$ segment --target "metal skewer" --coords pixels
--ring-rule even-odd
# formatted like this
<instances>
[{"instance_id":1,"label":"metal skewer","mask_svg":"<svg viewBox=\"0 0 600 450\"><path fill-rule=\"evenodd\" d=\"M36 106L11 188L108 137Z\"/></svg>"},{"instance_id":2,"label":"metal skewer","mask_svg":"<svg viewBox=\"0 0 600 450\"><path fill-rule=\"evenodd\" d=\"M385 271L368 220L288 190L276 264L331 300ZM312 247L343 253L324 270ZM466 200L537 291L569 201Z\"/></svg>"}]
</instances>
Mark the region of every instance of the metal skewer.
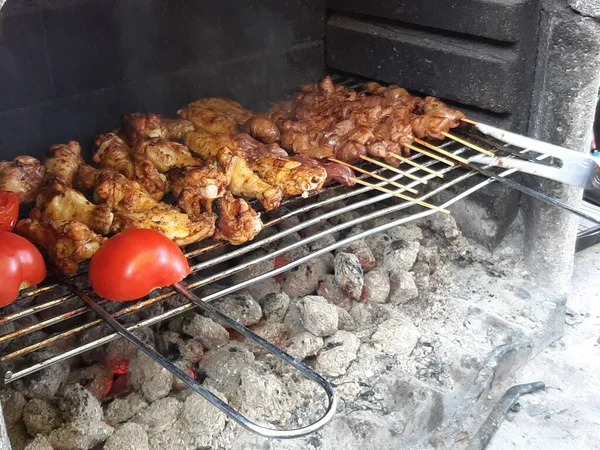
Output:
<instances>
[{"instance_id":1,"label":"metal skewer","mask_svg":"<svg viewBox=\"0 0 600 450\"><path fill-rule=\"evenodd\" d=\"M145 354L164 367L196 392L239 424L245 428L264 437L284 439L304 436L318 430L330 421L335 413L337 405L337 397L332 385L321 376L304 364L294 358L210 305L204 302L180 283L175 283L173 287L204 312L233 329L293 366L305 376L318 384L326 393L328 400L328 404L325 414L315 422L304 427L288 430L278 430L258 424L240 413L207 389L200 383L141 340L115 319L82 290L66 277L61 276L61 282L80 298L116 332L133 344Z\"/></svg>"}]
</instances>

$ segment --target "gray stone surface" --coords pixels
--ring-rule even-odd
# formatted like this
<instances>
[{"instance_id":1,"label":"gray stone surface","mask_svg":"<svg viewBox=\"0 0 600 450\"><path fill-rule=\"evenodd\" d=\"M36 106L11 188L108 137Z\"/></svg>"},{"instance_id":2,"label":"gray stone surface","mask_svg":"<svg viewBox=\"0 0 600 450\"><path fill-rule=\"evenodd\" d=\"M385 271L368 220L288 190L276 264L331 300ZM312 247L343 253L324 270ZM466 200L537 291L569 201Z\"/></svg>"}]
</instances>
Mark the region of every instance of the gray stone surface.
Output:
<instances>
[{"instance_id":1,"label":"gray stone surface","mask_svg":"<svg viewBox=\"0 0 600 450\"><path fill-rule=\"evenodd\" d=\"M35 437L33 441L32 441L26 446L24 450L53 450L53 448L49 441L42 435L40 434Z\"/></svg>"},{"instance_id":2,"label":"gray stone surface","mask_svg":"<svg viewBox=\"0 0 600 450\"><path fill-rule=\"evenodd\" d=\"M27 429L28 433L34 436L37 434L47 434L59 426L62 422L59 411L56 407L40 399L33 399L28 402L23 411L23 421Z\"/></svg>"},{"instance_id":3,"label":"gray stone surface","mask_svg":"<svg viewBox=\"0 0 600 450\"><path fill-rule=\"evenodd\" d=\"M584 16L588 16L596 18L600 18L600 2L597 0L568 0L569 5L576 11Z\"/></svg>"},{"instance_id":4,"label":"gray stone surface","mask_svg":"<svg viewBox=\"0 0 600 450\"><path fill-rule=\"evenodd\" d=\"M225 328L208 317L202 316L198 314L195 314L183 322L183 331L201 342L206 349L215 349L224 345L229 339L229 334Z\"/></svg>"},{"instance_id":5,"label":"gray stone surface","mask_svg":"<svg viewBox=\"0 0 600 450\"><path fill-rule=\"evenodd\" d=\"M534 85L529 134L537 138L578 151L589 151L591 134L597 96L600 86L600 24L595 20L574 12L564 0L543 0L542 7L538 55ZM550 287L559 292L566 292L571 273L573 252L576 234L576 218L572 214L546 205L535 199L525 198L525 223L526 241L525 254L529 270L539 283ZM577 204L582 195L581 190L529 176L528 181L530 186L568 203ZM584 8L598 3L578 1L570 4L575 7Z\"/></svg>"}]
</instances>

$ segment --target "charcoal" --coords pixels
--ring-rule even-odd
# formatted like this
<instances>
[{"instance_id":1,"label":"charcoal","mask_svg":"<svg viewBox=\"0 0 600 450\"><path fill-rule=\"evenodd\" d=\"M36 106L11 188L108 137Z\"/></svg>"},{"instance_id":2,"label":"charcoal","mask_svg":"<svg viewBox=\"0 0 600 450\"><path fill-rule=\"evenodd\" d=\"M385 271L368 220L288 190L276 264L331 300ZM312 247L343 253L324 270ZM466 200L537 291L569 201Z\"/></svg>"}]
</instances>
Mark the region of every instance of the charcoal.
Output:
<instances>
[{"instance_id":1,"label":"charcoal","mask_svg":"<svg viewBox=\"0 0 600 450\"><path fill-rule=\"evenodd\" d=\"M317 294L327 299L331 303L345 309L350 309L352 302L347 293L342 290L335 281L335 277L332 275L324 275L319 282L317 288Z\"/></svg>"},{"instance_id":2,"label":"charcoal","mask_svg":"<svg viewBox=\"0 0 600 450\"><path fill-rule=\"evenodd\" d=\"M252 265L246 269L240 272L236 273L233 277L234 283L239 283L255 277L270 271L274 268L274 260L267 260ZM241 262L245 263L268 254L267 250L260 249L241 259Z\"/></svg>"},{"instance_id":3,"label":"charcoal","mask_svg":"<svg viewBox=\"0 0 600 450\"><path fill-rule=\"evenodd\" d=\"M201 341L194 339L189 339L187 340L182 340L178 346L180 355L183 360L188 362L193 365L199 363L203 359L204 353L204 346Z\"/></svg>"},{"instance_id":4,"label":"charcoal","mask_svg":"<svg viewBox=\"0 0 600 450\"><path fill-rule=\"evenodd\" d=\"M365 275L362 296L362 300L366 302L371 302L380 304L387 302L390 292L390 279L388 273L385 269L379 269L379 268L371 271Z\"/></svg>"},{"instance_id":5,"label":"charcoal","mask_svg":"<svg viewBox=\"0 0 600 450\"><path fill-rule=\"evenodd\" d=\"M70 422L78 420L85 421L99 421L103 419L103 411L100 402L85 388L78 384L72 384L66 387L59 402L59 407L63 417L66 421Z\"/></svg>"},{"instance_id":6,"label":"charcoal","mask_svg":"<svg viewBox=\"0 0 600 450\"><path fill-rule=\"evenodd\" d=\"M209 446L212 440L217 436L222 433L225 428L226 422L226 416L202 397L198 395L191 395L185 400L181 416L181 420L194 442L194 448L201 448L204 446ZM219 398L226 400L222 394L214 389L209 389Z\"/></svg>"},{"instance_id":7,"label":"charcoal","mask_svg":"<svg viewBox=\"0 0 600 450\"><path fill-rule=\"evenodd\" d=\"M393 249L390 253L386 254L383 261L383 265L388 271L390 273L397 271L406 271L410 270L416 261L420 247L419 241L394 241L392 245Z\"/></svg>"},{"instance_id":8,"label":"charcoal","mask_svg":"<svg viewBox=\"0 0 600 450\"><path fill-rule=\"evenodd\" d=\"M272 322L259 325L252 328L252 331L261 337L275 345L281 346L288 336L288 328L282 323L272 323ZM256 355L263 355L270 353L262 346L255 343L250 339L246 339L245 343L252 352Z\"/></svg>"},{"instance_id":9,"label":"charcoal","mask_svg":"<svg viewBox=\"0 0 600 450\"><path fill-rule=\"evenodd\" d=\"M110 403L106 409L105 416L106 422L114 426L120 423L125 422L134 416L140 411L147 407L149 405L146 401L140 394L133 392L122 398L117 398Z\"/></svg>"},{"instance_id":10,"label":"charcoal","mask_svg":"<svg viewBox=\"0 0 600 450\"><path fill-rule=\"evenodd\" d=\"M328 221L322 220L299 231L300 235L305 238L311 236L313 236L322 231L329 230L332 226ZM311 218L307 216L306 220L310 220Z\"/></svg>"},{"instance_id":11,"label":"charcoal","mask_svg":"<svg viewBox=\"0 0 600 450\"><path fill-rule=\"evenodd\" d=\"M348 312L355 322L358 327L362 327L370 325L373 323L373 317L371 308L369 304L365 303L354 303Z\"/></svg>"},{"instance_id":12,"label":"charcoal","mask_svg":"<svg viewBox=\"0 0 600 450\"><path fill-rule=\"evenodd\" d=\"M142 393L148 402L152 402L164 397L169 394L172 384L172 375L169 371L146 355L141 353L131 360L129 367L129 379L134 389Z\"/></svg>"},{"instance_id":13,"label":"charcoal","mask_svg":"<svg viewBox=\"0 0 600 450\"><path fill-rule=\"evenodd\" d=\"M392 241L396 241L400 240L410 242L410 241L419 240L423 239L423 233L421 229L417 225L413 224L403 224L405 225L400 225L387 230L386 233L391 239Z\"/></svg>"},{"instance_id":14,"label":"charcoal","mask_svg":"<svg viewBox=\"0 0 600 450\"><path fill-rule=\"evenodd\" d=\"M437 270L438 267L442 265L442 261L439 252L438 247L434 245L430 245L426 246L420 246L417 262L426 263L429 267L430 272Z\"/></svg>"},{"instance_id":15,"label":"charcoal","mask_svg":"<svg viewBox=\"0 0 600 450\"><path fill-rule=\"evenodd\" d=\"M158 342L158 349L160 353L165 354L172 355L179 352L179 346L183 339L179 333L171 331L166 331L159 334L157 344Z\"/></svg>"},{"instance_id":16,"label":"charcoal","mask_svg":"<svg viewBox=\"0 0 600 450\"><path fill-rule=\"evenodd\" d=\"M52 446L48 440L43 435L39 434L25 447L25 449L23 450L54 450Z\"/></svg>"},{"instance_id":17,"label":"charcoal","mask_svg":"<svg viewBox=\"0 0 600 450\"><path fill-rule=\"evenodd\" d=\"M281 292L281 285L276 279L272 278L268 278L259 282L258 282L251 285L246 288L249 293L256 299L261 299L270 294L277 293Z\"/></svg>"},{"instance_id":18,"label":"charcoal","mask_svg":"<svg viewBox=\"0 0 600 450\"><path fill-rule=\"evenodd\" d=\"M12 389L0 390L0 402L2 406L2 410L4 415L4 422L6 427L10 427L20 421L23 415L23 411L26 404L27 403L22 393Z\"/></svg>"},{"instance_id":19,"label":"charcoal","mask_svg":"<svg viewBox=\"0 0 600 450\"><path fill-rule=\"evenodd\" d=\"M27 445L31 439L23 422L19 422L7 430L6 430L8 435L12 450L23 450Z\"/></svg>"},{"instance_id":20,"label":"charcoal","mask_svg":"<svg viewBox=\"0 0 600 450\"><path fill-rule=\"evenodd\" d=\"M417 289L422 294L429 291L430 287L430 269L429 265L423 262L417 261L413 266L412 271Z\"/></svg>"},{"instance_id":21,"label":"charcoal","mask_svg":"<svg viewBox=\"0 0 600 450\"><path fill-rule=\"evenodd\" d=\"M105 365L99 364L95 364L95 365L76 370L70 374L68 381L70 383L77 383L82 385L98 399L101 400L109 393L112 387L113 379L113 375L109 369Z\"/></svg>"},{"instance_id":22,"label":"charcoal","mask_svg":"<svg viewBox=\"0 0 600 450\"><path fill-rule=\"evenodd\" d=\"M284 346L284 350L298 360L303 360L308 357L316 355L323 346L323 338L315 335L309 332L303 332L293 337L286 342Z\"/></svg>"},{"instance_id":23,"label":"charcoal","mask_svg":"<svg viewBox=\"0 0 600 450\"><path fill-rule=\"evenodd\" d=\"M167 397L156 401L147 408L139 412L131 421L141 425L146 430L149 432L159 432L165 430L176 421L179 416L183 405L177 400L171 397Z\"/></svg>"},{"instance_id":24,"label":"charcoal","mask_svg":"<svg viewBox=\"0 0 600 450\"><path fill-rule=\"evenodd\" d=\"M51 432L48 439L54 450L70 450L74 449L83 450L88 450L100 444L110 437L113 433L114 429L105 423L100 421L76 421L68 424Z\"/></svg>"},{"instance_id":25,"label":"charcoal","mask_svg":"<svg viewBox=\"0 0 600 450\"><path fill-rule=\"evenodd\" d=\"M308 245L311 252L317 251L334 244L337 242L336 236L335 232L324 236L320 238L310 242Z\"/></svg>"},{"instance_id":26,"label":"charcoal","mask_svg":"<svg viewBox=\"0 0 600 450\"><path fill-rule=\"evenodd\" d=\"M273 293L266 296L259 301L262 308L265 319L271 322L282 322L284 318L290 302L290 297L284 292L279 293Z\"/></svg>"},{"instance_id":27,"label":"charcoal","mask_svg":"<svg viewBox=\"0 0 600 450\"><path fill-rule=\"evenodd\" d=\"M352 333L345 331L339 331L332 336L328 337L324 340L324 347L319 353L316 359L315 369L322 375L330 377L337 377L343 375L347 370L350 365L357 357L357 353L360 346L360 340Z\"/></svg>"},{"instance_id":28,"label":"charcoal","mask_svg":"<svg viewBox=\"0 0 600 450\"><path fill-rule=\"evenodd\" d=\"M143 427L136 423L126 423L115 432L106 442L104 446L104 450L149 450L148 436Z\"/></svg>"},{"instance_id":29,"label":"charcoal","mask_svg":"<svg viewBox=\"0 0 600 450\"><path fill-rule=\"evenodd\" d=\"M28 402L23 411L23 421L29 433L33 436L37 434L47 434L61 425L62 421L58 409L50 404L40 399L33 399ZM6 415L7 409L4 409Z\"/></svg>"},{"instance_id":30,"label":"charcoal","mask_svg":"<svg viewBox=\"0 0 600 450\"><path fill-rule=\"evenodd\" d=\"M364 282L364 274L357 256L347 253L340 252L336 254L334 261L334 272L335 280L342 290L346 292L352 299L356 300L360 299Z\"/></svg>"},{"instance_id":31,"label":"charcoal","mask_svg":"<svg viewBox=\"0 0 600 450\"><path fill-rule=\"evenodd\" d=\"M195 372L190 361L182 359L177 359L173 364L187 373L190 377L195 378ZM188 385L182 380L178 376L173 376L172 389L175 391L181 391L187 389Z\"/></svg>"},{"instance_id":32,"label":"charcoal","mask_svg":"<svg viewBox=\"0 0 600 450\"><path fill-rule=\"evenodd\" d=\"M88 344L114 332L114 330L108 325L103 323L82 332L79 341L80 345ZM106 352L106 347L101 346L84 353L80 356L86 364L91 365L102 360Z\"/></svg>"},{"instance_id":33,"label":"charcoal","mask_svg":"<svg viewBox=\"0 0 600 450\"><path fill-rule=\"evenodd\" d=\"M290 245L295 244L302 240L301 236L297 233L292 233L287 235L269 246L270 247L266 250L272 252L281 249ZM300 245L288 251L281 255L281 259L289 262L297 259L310 253L309 249L307 245Z\"/></svg>"},{"instance_id":34,"label":"charcoal","mask_svg":"<svg viewBox=\"0 0 600 450\"><path fill-rule=\"evenodd\" d=\"M347 253L355 255L358 259L360 263L363 273L367 273L375 266L376 262L375 258L371 250L367 244L366 241L361 239L353 242L339 249L337 253Z\"/></svg>"},{"instance_id":35,"label":"charcoal","mask_svg":"<svg viewBox=\"0 0 600 450\"><path fill-rule=\"evenodd\" d=\"M66 381L70 373L70 365L69 361L63 361L52 365L32 375L25 380L25 386L24 395L28 398L38 398L49 401L55 396L59 389ZM54 356L54 352L41 352L37 355L37 359L42 360L48 357Z\"/></svg>"},{"instance_id":36,"label":"charcoal","mask_svg":"<svg viewBox=\"0 0 600 450\"><path fill-rule=\"evenodd\" d=\"M150 431L148 434L149 450L178 450L191 448L191 437L182 421L178 420L164 430L158 431Z\"/></svg>"},{"instance_id":37,"label":"charcoal","mask_svg":"<svg viewBox=\"0 0 600 450\"><path fill-rule=\"evenodd\" d=\"M298 216L299 215L295 215L285 219L278 224L278 228L283 231L285 231L300 224L301 222Z\"/></svg>"},{"instance_id":38,"label":"charcoal","mask_svg":"<svg viewBox=\"0 0 600 450\"><path fill-rule=\"evenodd\" d=\"M337 225L341 223L346 223L359 217L358 213L355 211L349 211L330 218L329 221L332 225Z\"/></svg>"},{"instance_id":39,"label":"charcoal","mask_svg":"<svg viewBox=\"0 0 600 450\"><path fill-rule=\"evenodd\" d=\"M428 227L439 235L447 239L451 240L456 238L461 235L455 220L453 216L446 214L435 214L428 217L426 221Z\"/></svg>"},{"instance_id":40,"label":"charcoal","mask_svg":"<svg viewBox=\"0 0 600 450\"><path fill-rule=\"evenodd\" d=\"M106 355L105 357L106 363L111 372L123 374L128 372L128 368L131 360L135 358L139 351L135 345L126 339L117 339L117 340L110 342L106 349ZM143 335L136 333L136 335L146 343L153 346L154 342L153 335L151 336L147 334Z\"/></svg>"},{"instance_id":41,"label":"charcoal","mask_svg":"<svg viewBox=\"0 0 600 450\"><path fill-rule=\"evenodd\" d=\"M315 294L319 280L330 271L330 262L328 258L319 257L309 261L293 269L285 274L285 278L282 284L282 290L292 298L301 297L306 295Z\"/></svg>"},{"instance_id":42,"label":"charcoal","mask_svg":"<svg viewBox=\"0 0 600 450\"><path fill-rule=\"evenodd\" d=\"M390 277L390 293L389 300L391 304L396 305L408 303L418 297L419 293L413 273L402 270L391 272Z\"/></svg>"},{"instance_id":43,"label":"charcoal","mask_svg":"<svg viewBox=\"0 0 600 450\"><path fill-rule=\"evenodd\" d=\"M215 350L229 341L229 334L225 328L216 322L209 318L198 314L193 314L184 321L182 326L184 333L185 333L197 340L207 349Z\"/></svg>"},{"instance_id":44,"label":"charcoal","mask_svg":"<svg viewBox=\"0 0 600 450\"><path fill-rule=\"evenodd\" d=\"M259 322L262 316L262 310L259 303L246 291L244 290L237 293L229 295L214 301L213 305L223 313L245 326L253 325Z\"/></svg>"},{"instance_id":45,"label":"charcoal","mask_svg":"<svg viewBox=\"0 0 600 450\"><path fill-rule=\"evenodd\" d=\"M255 359L253 354L244 346L236 342L230 342L219 349L207 352L204 360L200 363L199 368L204 374L216 382L219 390L219 383L224 382L226 379L239 374L241 368L251 364Z\"/></svg>"},{"instance_id":46,"label":"charcoal","mask_svg":"<svg viewBox=\"0 0 600 450\"><path fill-rule=\"evenodd\" d=\"M356 324L349 312L342 308L336 306L338 313L338 330L352 331L356 328Z\"/></svg>"},{"instance_id":47,"label":"charcoal","mask_svg":"<svg viewBox=\"0 0 600 450\"><path fill-rule=\"evenodd\" d=\"M366 237L365 240L371 251L377 262L381 262L384 258L392 249L392 240L387 234L379 233L374 235Z\"/></svg>"},{"instance_id":48,"label":"charcoal","mask_svg":"<svg viewBox=\"0 0 600 450\"><path fill-rule=\"evenodd\" d=\"M392 318L385 321L379 325L377 330L371 337L371 343L375 349L387 355L394 356L399 356L406 358L410 355L420 336L420 334L415 326L411 323Z\"/></svg>"},{"instance_id":49,"label":"charcoal","mask_svg":"<svg viewBox=\"0 0 600 450\"><path fill-rule=\"evenodd\" d=\"M322 337L332 335L337 331L338 319L338 312L336 306L328 302L325 298L318 296L306 296L299 300L295 305L298 310L300 320L305 329L317 336Z\"/></svg>"}]
</instances>

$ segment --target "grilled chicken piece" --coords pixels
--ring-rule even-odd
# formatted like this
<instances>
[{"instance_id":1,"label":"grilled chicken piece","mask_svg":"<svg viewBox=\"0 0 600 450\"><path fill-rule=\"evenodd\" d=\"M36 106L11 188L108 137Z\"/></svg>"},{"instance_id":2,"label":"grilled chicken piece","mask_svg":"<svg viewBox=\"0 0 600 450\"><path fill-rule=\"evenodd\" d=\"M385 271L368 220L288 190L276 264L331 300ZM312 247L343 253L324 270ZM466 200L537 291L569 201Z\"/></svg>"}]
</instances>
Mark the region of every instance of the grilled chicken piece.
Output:
<instances>
[{"instance_id":1,"label":"grilled chicken piece","mask_svg":"<svg viewBox=\"0 0 600 450\"><path fill-rule=\"evenodd\" d=\"M147 138L165 138L167 135L167 129L162 118L156 114L133 113L123 116L123 125L120 133L129 146L134 146L139 140Z\"/></svg>"},{"instance_id":2,"label":"grilled chicken piece","mask_svg":"<svg viewBox=\"0 0 600 450\"><path fill-rule=\"evenodd\" d=\"M461 120L465 118L465 115L459 111L450 108L437 98L431 97L426 97L425 100L422 115L417 115L411 122L413 133L419 138L430 138L442 140L446 137L441 133L448 132L450 129L455 128L461 124Z\"/></svg>"},{"instance_id":3,"label":"grilled chicken piece","mask_svg":"<svg viewBox=\"0 0 600 450\"><path fill-rule=\"evenodd\" d=\"M46 169L47 178L58 181L64 186L71 187L75 176L80 166L84 163L81 154L81 148L78 142L71 141L66 144L57 144L50 147L51 157L46 160L44 164Z\"/></svg>"},{"instance_id":4,"label":"grilled chicken piece","mask_svg":"<svg viewBox=\"0 0 600 450\"><path fill-rule=\"evenodd\" d=\"M11 161L0 161L0 190L6 190L14 192L19 198L21 204L25 204L34 202L41 189L45 179L45 167L41 164L39 160L29 156L19 156Z\"/></svg>"},{"instance_id":5,"label":"grilled chicken piece","mask_svg":"<svg viewBox=\"0 0 600 450\"><path fill-rule=\"evenodd\" d=\"M224 149L235 147L235 142L227 135L217 134L201 130L197 130L186 134L185 139L185 144L191 151L205 159L211 161L216 160L220 151Z\"/></svg>"},{"instance_id":6,"label":"grilled chicken piece","mask_svg":"<svg viewBox=\"0 0 600 450\"><path fill-rule=\"evenodd\" d=\"M263 225L259 215L245 200L233 197L230 192L226 192L221 198L217 200L217 206L219 211L214 239L224 240L234 245L240 245L253 239L262 229Z\"/></svg>"},{"instance_id":7,"label":"grilled chicken piece","mask_svg":"<svg viewBox=\"0 0 600 450\"><path fill-rule=\"evenodd\" d=\"M206 98L193 102L183 109L178 111L178 114L184 119L190 120L192 122L198 127L203 128L200 124L195 122L193 119L196 111L207 110L224 115L232 119L235 123L240 124L244 123L254 115L254 112L248 110L238 103L232 100L224 98Z\"/></svg>"},{"instance_id":8,"label":"grilled chicken piece","mask_svg":"<svg viewBox=\"0 0 600 450\"><path fill-rule=\"evenodd\" d=\"M76 190L55 181L48 186L38 195L35 209L31 211L31 218L41 221L53 220L62 221L76 221L82 223L94 231L103 234L108 234L113 220L113 213L107 205L95 205L87 200L83 194Z\"/></svg>"},{"instance_id":9,"label":"grilled chicken piece","mask_svg":"<svg viewBox=\"0 0 600 450\"><path fill-rule=\"evenodd\" d=\"M142 160L134 162L131 155L131 150L123 139L114 133L106 133L96 138L96 145L98 149L93 158L94 162L104 169L113 169L130 179L137 181L150 193L155 200L160 201L163 197L167 189L166 177L159 172L154 165L149 161ZM78 180L84 184L84 178L89 169L85 169L83 172L79 174ZM88 188L94 188L93 184Z\"/></svg>"},{"instance_id":10,"label":"grilled chicken piece","mask_svg":"<svg viewBox=\"0 0 600 450\"><path fill-rule=\"evenodd\" d=\"M46 248L50 257L64 274L72 274L76 272L80 263L91 258L99 248L106 238L93 232L85 225L77 221L61 220L48 220L42 221L34 219L23 219L17 223L15 231L37 244Z\"/></svg>"},{"instance_id":11,"label":"grilled chicken piece","mask_svg":"<svg viewBox=\"0 0 600 450\"><path fill-rule=\"evenodd\" d=\"M168 178L171 190L178 199L178 205L181 210L192 217L198 216L205 212L213 213L212 207L214 200L223 196L226 190L227 180L225 174L213 165L209 164L201 164L203 165L191 166L183 168L177 168L169 171Z\"/></svg>"},{"instance_id":12,"label":"grilled chicken piece","mask_svg":"<svg viewBox=\"0 0 600 450\"><path fill-rule=\"evenodd\" d=\"M256 115L245 122L241 125L240 130L242 133L246 133L260 141L267 144L271 144L279 141L280 137L280 131L274 122L266 116Z\"/></svg>"},{"instance_id":13,"label":"grilled chicken piece","mask_svg":"<svg viewBox=\"0 0 600 450\"><path fill-rule=\"evenodd\" d=\"M132 150L132 154L135 161L148 161L153 164L160 173L164 173L173 168L197 165L199 161L193 157L187 147L181 144L161 138L151 138L138 141Z\"/></svg>"},{"instance_id":14,"label":"grilled chicken piece","mask_svg":"<svg viewBox=\"0 0 600 450\"><path fill-rule=\"evenodd\" d=\"M166 129L166 138L172 140L180 140L184 138L187 133L193 131L195 128L193 123L189 121L181 119L163 119L163 124Z\"/></svg>"},{"instance_id":15,"label":"grilled chicken piece","mask_svg":"<svg viewBox=\"0 0 600 450\"><path fill-rule=\"evenodd\" d=\"M96 200L109 206L115 213L110 232L117 232L132 228L141 228L152 229L160 232L180 246L187 245L214 235L216 218L214 214L206 214L196 215L193 219L169 205L155 201L143 188L140 184L116 173L101 175L94 191L94 195Z\"/></svg>"}]
</instances>

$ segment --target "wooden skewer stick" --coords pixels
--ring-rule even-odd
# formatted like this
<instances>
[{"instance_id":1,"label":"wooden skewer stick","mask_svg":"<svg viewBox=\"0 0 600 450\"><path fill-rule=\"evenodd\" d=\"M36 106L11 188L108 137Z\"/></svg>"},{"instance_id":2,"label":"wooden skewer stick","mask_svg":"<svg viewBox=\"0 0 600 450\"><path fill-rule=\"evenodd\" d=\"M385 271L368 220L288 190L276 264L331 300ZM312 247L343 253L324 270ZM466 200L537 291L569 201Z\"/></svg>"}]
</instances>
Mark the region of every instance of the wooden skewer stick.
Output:
<instances>
[{"instance_id":1,"label":"wooden skewer stick","mask_svg":"<svg viewBox=\"0 0 600 450\"><path fill-rule=\"evenodd\" d=\"M424 171L436 176L440 178L444 178L444 174L438 172L420 164L419 164L412 160L391 152L388 152L387 155L397 159L402 162L410 165Z\"/></svg>"},{"instance_id":2,"label":"wooden skewer stick","mask_svg":"<svg viewBox=\"0 0 600 450\"><path fill-rule=\"evenodd\" d=\"M412 174L399 169L387 164L365 156L360 156L361 159L387 169L401 175L406 176L406 177L423 184L427 184L427 180L425 180Z\"/></svg>"},{"instance_id":3,"label":"wooden skewer stick","mask_svg":"<svg viewBox=\"0 0 600 450\"><path fill-rule=\"evenodd\" d=\"M427 142L420 139L413 137L409 137L417 143L451 158L463 164L467 164L470 162L466 159L452 153L442 149Z\"/></svg>"},{"instance_id":4,"label":"wooden skewer stick","mask_svg":"<svg viewBox=\"0 0 600 450\"><path fill-rule=\"evenodd\" d=\"M461 121L472 125L477 125L477 122L466 118L462 118L464 119L461 119Z\"/></svg>"},{"instance_id":5,"label":"wooden skewer stick","mask_svg":"<svg viewBox=\"0 0 600 450\"><path fill-rule=\"evenodd\" d=\"M482 148L476 145L471 143L451 134L446 132L442 132L441 134L446 137L462 144L466 146L483 154L490 156L496 156L490 151Z\"/></svg>"},{"instance_id":6,"label":"wooden skewer stick","mask_svg":"<svg viewBox=\"0 0 600 450\"><path fill-rule=\"evenodd\" d=\"M344 165L354 170L380 180L388 183L394 186L405 190L414 194L418 194L418 191L414 189L388 179L384 177L365 170L334 158L329 158L330 161L340 164Z\"/></svg>"},{"instance_id":7,"label":"wooden skewer stick","mask_svg":"<svg viewBox=\"0 0 600 450\"><path fill-rule=\"evenodd\" d=\"M410 144L404 144L404 146L416 152L420 153L444 163L450 166L454 166L456 164L455 163L435 154L429 152L423 149L414 146ZM414 138L410 138L413 139L414 141Z\"/></svg>"},{"instance_id":8,"label":"wooden skewer stick","mask_svg":"<svg viewBox=\"0 0 600 450\"><path fill-rule=\"evenodd\" d=\"M416 199L411 198L402 194L367 182L356 178L351 176L350 180L354 182L380 191L385 193L390 194L407 201L423 206L427 208L433 209L446 214L449 214L449 211L445 209L436 206Z\"/></svg>"}]
</instances>

